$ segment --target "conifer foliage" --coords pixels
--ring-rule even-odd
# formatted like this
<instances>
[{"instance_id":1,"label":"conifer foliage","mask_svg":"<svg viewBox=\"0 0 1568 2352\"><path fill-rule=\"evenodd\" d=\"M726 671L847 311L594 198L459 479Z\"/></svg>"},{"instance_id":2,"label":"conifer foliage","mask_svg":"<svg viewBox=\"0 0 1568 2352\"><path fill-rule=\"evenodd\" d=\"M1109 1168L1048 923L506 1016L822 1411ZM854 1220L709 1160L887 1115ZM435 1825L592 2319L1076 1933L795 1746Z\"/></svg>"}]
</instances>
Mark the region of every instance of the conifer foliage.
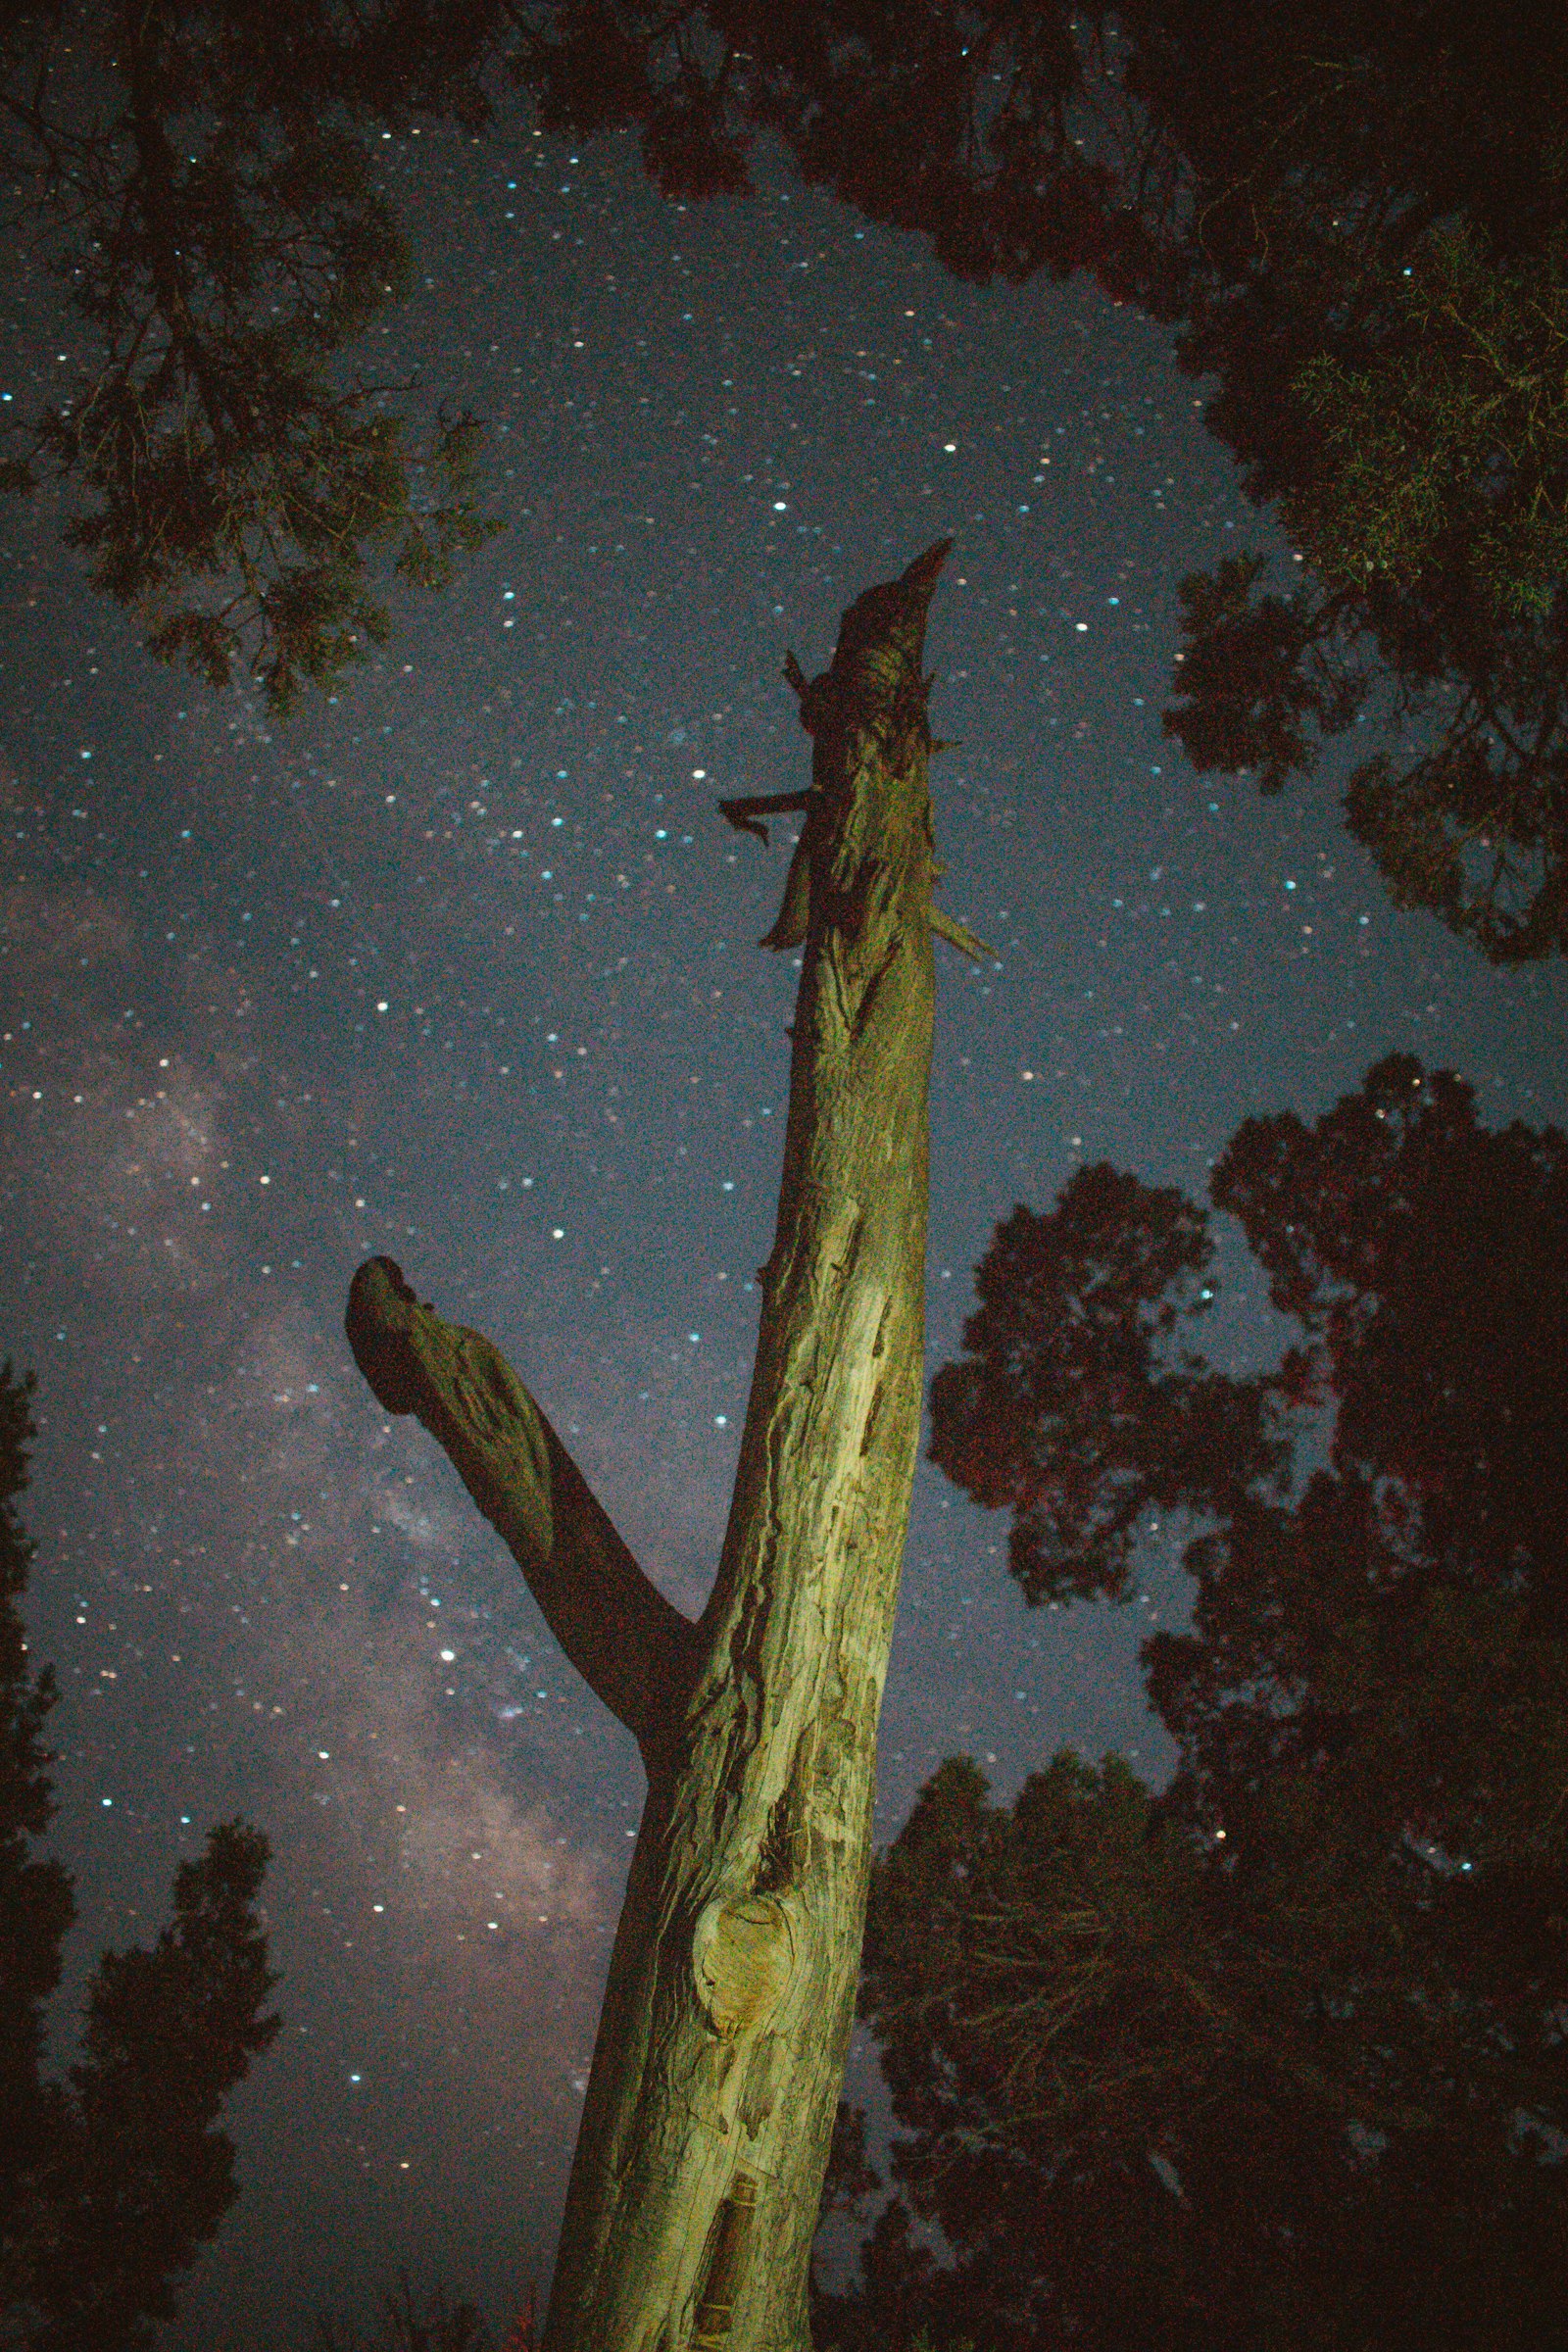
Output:
<instances>
[{"instance_id":1,"label":"conifer foliage","mask_svg":"<svg viewBox=\"0 0 1568 2352\"><path fill-rule=\"evenodd\" d=\"M58 1695L51 1668L30 1669L20 1605L34 1552L15 1507L26 1485L32 1376L15 1377L9 1359L0 1373L0 2342L37 2352L139 2352L175 2309L174 2282L216 2231L237 2193L231 2144L217 2124L228 2095L278 2032L278 2018L262 2012L273 1984L255 1905L269 1854L266 1838L236 1819L212 1830L201 1859L177 1866L173 1917L152 1950L105 1951L88 1984L79 2057L62 2082L41 2075L45 2008L61 1980L63 1943L75 1910L63 1864L33 1851L55 1810L42 1731Z\"/></svg>"},{"instance_id":2,"label":"conifer foliage","mask_svg":"<svg viewBox=\"0 0 1568 2352\"><path fill-rule=\"evenodd\" d=\"M1183 1514L1193 1627L1145 1644L1150 1697L1180 1751L1174 1783L1156 1794L1122 1761L1058 1756L1000 1807L967 1758L944 1764L874 1874L861 1991L901 2125L897 2199L876 2225L856 2293L822 2300L818 2340L850 2348L894 2340L908 2312L993 2346L1162 2347L1498 2346L1552 2337L1568 2238L1562 2177L1568 2079L1561 2002L1568 1943L1568 1139L1552 1128L1482 1129L1465 1083L1395 1054L1312 1126L1290 1113L1247 1122L1214 1171L1211 1205L1237 1220L1296 1339L1277 1365L1247 1378L1215 1371L1190 1343L1216 1291L1205 1209L1103 1167L1081 1172L1046 1215L1014 1210L983 1260L963 1357L935 1377L932 1453L976 1499L1012 1513L1011 1573L1033 1600L1128 1592L1140 1530ZM937 2223L957 2260L944 2269L918 2223Z\"/></svg>"},{"instance_id":3,"label":"conifer foliage","mask_svg":"<svg viewBox=\"0 0 1568 2352\"><path fill-rule=\"evenodd\" d=\"M348 358L412 283L410 241L377 169L383 137L446 118L472 134L504 124L516 97L548 132L577 140L635 130L649 176L672 200L746 196L758 135L778 140L803 177L871 220L921 235L954 277L982 285L1084 273L1168 326L1248 496L1284 525L1299 568L1243 552L1181 584L1185 639L1166 722L1200 769L1249 775L1267 793L1314 767L1326 741L1363 723L1344 806L1398 906L1427 908L1497 962L1568 949L1568 643L1561 587L1568 554L1568 15L1525 0L1332 0L1258 8L1253 0L938 1L681 0L653 12L636 0L279 0L263 12L247 0L57 1L0 13L0 146L16 238L56 275L66 328L14 430L0 487L61 483L71 539L89 553L94 582L139 614L150 650L219 683L246 663L278 709L386 638L385 571L433 587L497 526L476 508L479 424L465 413L412 432L405 383L348 373Z\"/></svg>"}]
</instances>

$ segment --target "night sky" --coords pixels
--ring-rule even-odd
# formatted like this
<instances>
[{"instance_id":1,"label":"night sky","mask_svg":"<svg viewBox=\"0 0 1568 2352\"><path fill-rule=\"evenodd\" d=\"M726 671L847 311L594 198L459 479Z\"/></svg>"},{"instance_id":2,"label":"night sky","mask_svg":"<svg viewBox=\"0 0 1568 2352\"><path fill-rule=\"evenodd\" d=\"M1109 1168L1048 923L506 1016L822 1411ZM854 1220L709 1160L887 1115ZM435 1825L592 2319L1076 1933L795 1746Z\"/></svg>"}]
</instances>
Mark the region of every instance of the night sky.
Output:
<instances>
[{"instance_id":1,"label":"night sky","mask_svg":"<svg viewBox=\"0 0 1568 2352\"><path fill-rule=\"evenodd\" d=\"M1098 1158L1193 1192L1250 1112L1319 1113L1396 1048L1470 1079L1486 1121L1568 1119L1559 972L1494 973L1426 915L1397 914L1341 820L1335 775L1263 804L1250 784L1198 779L1161 733L1181 574L1250 543L1293 561L1247 507L1163 331L1083 284L978 290L952 282L924 249L803 190L763 153L755 199L690 209L657 196L628 138L572 150L517 127L481 144L426 133L382 148L416 244L416 295L367 364L489 419L487 499L508 524L440 600L400 599L388 651L285 723L155 665L59 545L48 504L11 514L3 578L0 1351L38 1371L28 1633L61 1676L54 1846L75 1875L79 1915L57 2015L66 2055L92 1957L163 1925L174 1864L237 1810L273 1841L264 1897L284 2030L230 2108L242 2192L171 2341L261 2352L411 2266L505 2316L549 2268L642 1778L634 1746L564 1663L512 1561L416 1424L385 1419L354 1368L341 1328L348 1280L366 1254L389 1252L442 1314L491 1334L534 1391L635 1552L683 1610L699 1611L718 1557L775 1209L796 967L754 944L778 909L792 822L764 849L723 825L717 798L803 786L810 761L781 660L825 667L844 606L952 532L928 631L934 799L944 905L999 951L980 970L939 945L927 1373L953 1354L993 1223ZM920 1465L883 1721L877 1838L887 1841L944 1754L974 1753L1002 1797L1064 1742L1164 1775L1172 1752L1141 1699L1137 1643L1182 1608L1174 1531L1152 1531L1130 1605L1028 1611L1004 1572L1005 1529ZM70 371L72 350L36 283L10 304L5 386L20 400ZM1212 1344L1247 1363L1277 1337L1259 1280L1233 1250Z\"/></svg>"}]
</instances>

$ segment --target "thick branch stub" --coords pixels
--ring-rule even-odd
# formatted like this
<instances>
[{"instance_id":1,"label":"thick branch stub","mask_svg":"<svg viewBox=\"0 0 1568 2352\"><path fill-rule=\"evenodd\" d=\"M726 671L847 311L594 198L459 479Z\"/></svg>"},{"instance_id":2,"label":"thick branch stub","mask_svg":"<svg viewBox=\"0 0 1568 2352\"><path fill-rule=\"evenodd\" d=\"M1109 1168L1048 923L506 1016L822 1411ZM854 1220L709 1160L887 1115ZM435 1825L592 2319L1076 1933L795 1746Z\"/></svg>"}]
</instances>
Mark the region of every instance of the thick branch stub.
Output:
<instances>
[{"instance_id":1,"label":"thick branch stub","mask_svg":"<svg viewBox=\"0 0 1568 2352\"><path fill-rule=\"evenodd\" d=\"M695 1669L698 1629L664 1598L637 1563L537 1404L492 1342L465 1327L448 1324L416 1298L395 1261L378 1255L361 1266L351 1286L345 1327L357 1364L385 1411L416 1416L446 1451L479 1508L509 1545L563 1650L598 1696L637 1739L651 1775L671 1747Z\"/></svg>"},{"instance_id":2,"label":"thick branch stub","mask_svg":"<svg viewBox=\"0 0 1568 2352\"><path fill-rule=\"evenodd\" d=\"M932 930L976 962L996 962L1000 960L991 949L965 926L933 906L929 917Z\"/></svg>"},{"instance_id":3,"label":"thick branch stub","mask_svg":"<svg viewBox=\"0 0 1568 2352\"><path fill-rule=\"evenodd\" d=\"M721 812L732 826L754 835L766 845L769 837L766 826L759 820L766 814L806 811L809 804L809 795L804 789L764 795L746 796L720 801L718 805Z\"/></svg>"}]
</instances>

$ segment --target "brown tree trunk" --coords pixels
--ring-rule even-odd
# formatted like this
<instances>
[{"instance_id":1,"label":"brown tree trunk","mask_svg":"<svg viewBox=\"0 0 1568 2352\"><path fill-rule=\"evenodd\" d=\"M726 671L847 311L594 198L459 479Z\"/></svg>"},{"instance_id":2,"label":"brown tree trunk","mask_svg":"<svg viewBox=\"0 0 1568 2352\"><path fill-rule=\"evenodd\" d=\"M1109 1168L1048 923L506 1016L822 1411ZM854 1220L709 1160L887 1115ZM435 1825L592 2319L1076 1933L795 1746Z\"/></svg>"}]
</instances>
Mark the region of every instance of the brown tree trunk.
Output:
<instances>
[{"instance_id":1,"label":"brown tree trunk","mask_svg":"<svg viewBox=\"0 0 1568 2352\"><path fill-rule=\"evenodd\" d=\"M758 1356L725 1544L713 1592L696 1626L662 1599L616 1536L537 1407L491 1344L420 1307L389 1259L368 1260L352 1288L347 1325L358 1361L386 1409L419 1414L513 1549L564 1651L639 1740L650 1778L586 2096L545 2333L546 2352L808 2352L808 2268L853 2014L869 1861L876 1736L912 1480L921 1401L933 922L923 633L945 541L845 613L831 669L808 686L792 657L785 667L814 745L810 793L726 805L731 820L759 832L763 809L800 806L806 821L771 946L804 945L777 1235L764 1273Z\"/></svg>"}]
</instances>

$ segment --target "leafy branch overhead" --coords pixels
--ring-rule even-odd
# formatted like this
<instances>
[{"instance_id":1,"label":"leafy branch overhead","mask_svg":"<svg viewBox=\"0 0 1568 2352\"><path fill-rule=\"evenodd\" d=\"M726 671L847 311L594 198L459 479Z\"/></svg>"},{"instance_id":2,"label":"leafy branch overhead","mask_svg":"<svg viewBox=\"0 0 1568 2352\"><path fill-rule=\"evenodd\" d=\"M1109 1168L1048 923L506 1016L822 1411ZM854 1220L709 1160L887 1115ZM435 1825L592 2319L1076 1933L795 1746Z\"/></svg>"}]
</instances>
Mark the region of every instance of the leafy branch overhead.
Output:
<instances>
[{"instance_id":1,"label":"leafy branch overhead","mask_svg":"<svg viewBox=\"0 0 1568 2352\"><path fill-rule=\"evenodd\" d=\"M1200 274L1190 290L1177 345L1185 365L1218 380L1206 421L1239 458L1250 496L1274 509L1302 568L1297 594L1270 594L1256 556L1182 583L1186 650L1166 724L1201 770L1251 771L1265 793L1313 768L1321 742L1352 725L1376 729L1375 746L1350 768L1344 807L1352 832L1374 856L1396 906L1427 908L1497 963L1568 951L1568 621L1562 591L1568 561L1568 149L1560 130L1568 68L1568 27L1556 21L1527 40L1512 9L1479 28L1446 12L1393 8L1376 26L1345 4L1284 35L1260 22L1243 43L1239 79L1223 105L1258 100L1263 112L1231 156L1215 135Z\"/></svg>"},{"instance_id":2,"label":"leafy branch overhead","mask_svg":"<svg viewBox=\"0 0 1568 2352\"><path fill-rule=\"evenodd\" d=\"M273 710L287 710L304 680L325 689L389 631L372 574L373 561L420 588L444 585L455 558L502 527L479 516L473 492L480 427L470 416L441 416L421 444L390 403L413 386L343 375L339 358L409 286L408 242L370 169L365 126L419 94L376 85L370 46L302 0L265 11L158 5L110 11L85 48L67 12L29 18L9 28L0 104L24 223L44 249L79 346L61 390L11 430L0 486L24 492L51 477L66 493L68 541L88 553L92 582L135 613L150 651L220 686L245 662Z\"/></svg>"},{"instance_id":3,"label":"leafy branch overhead","mask_svg":"<svg viewBox=\"0 0 1568 2352\"><path fill-rule=\"evenodd\" d=\"M1301 594L1268 594L1253 557L1184 584L1185 651L1168 724L1201 770L1253 773L1266 792L1314 767L1324 739L1363 722L1384 738L1352 770L1346 810L1399 906L1427 907L1496 961L1515 961L1568 949L1568 654L1561 589L1568 547L1568 398L1564 398L1568 17L1512 0L1481 12L1456 0L1325 0L1313 9L1257 9L1250 0L1131 0L1113 13L1059 1L1022 13L1003 0L836 17L801 0L761 13L689 1L655 18L621 0L551 9L512 61L550 127L581 137L615 125L639 129L646 167L667 195L745 192L756 130L777 134L806 177L871 218L924 235L953 275L978 284L1092 270L1108 292L1176 326L1180 362L1211 386L1204 418L1304 560Z\"/></svg>"},{"instance_id":4,"label":"leafy branch overhead","mask_svg":"<svg viewBox=\"0 0 1568 2352\"><path fill-rule=\"evenodd\" d=\"M1410 748L1381 748L1350 770L1345 804L1351 831L1374 856L1396 906L1428 908L1500 964L1568 948L1568 648L1559 592L1568 557L1568 237L1554 232L1541 257L1504 261L1464 221L1432 229L1397 266L1377 254L1365 266L1358 331L1341 322L1289 386L1306 451L1281 495L1282 520L1319 583L1284 598L1261 586L1262 558L1234 559L1181 583L1186 653L1166 723L1200 770L1251 771L1266 794L1315 765L1320 742L1380 710Z\"/></svg>"},{"instance_id":5,"label":"leafy branch overhead","mask_svg":"<svg viewBox=\"0 0 1568 2352\"><path fill-rule=\"evenodd\" d=\"M1253 774L1266 792L1311 770L1326 739L1367 725L1345 804L1397 906L1426 908L1501 963L1568 951L1568 13L1517 0L1323 0L1309 11L1236 0L1128 0L1114 12L1053 0L837 11L810 0L683 0L653 14L631 0L371 0L351 12L321 0L67 7L0 24L0 130L25 241L48 251L91 360L22 427L6 477L17 488L55 472L98 584L142 614L153 650L220 679L245 658L280 705L308 678L326 685L387 628L370 561L431 586L491 529L474 504L475 422L461 416L416 447L394 403L405 387L343 380L342 358L408 283L405 239L371 171L371 131L448 116L479 132L514 92L552 135L635 131L648 172L667 197L746 196L758 133L779 140L803 177L875 221L922 235L955 277L980 285L1091 271L1108 293L1175 328L1178 361L1208 386L1203 417L1302 560L1296 593L1271 590L1254 556L1184 584L1185 653L1167 724L1201 769Z\"/></svg>"}]
</instances>

